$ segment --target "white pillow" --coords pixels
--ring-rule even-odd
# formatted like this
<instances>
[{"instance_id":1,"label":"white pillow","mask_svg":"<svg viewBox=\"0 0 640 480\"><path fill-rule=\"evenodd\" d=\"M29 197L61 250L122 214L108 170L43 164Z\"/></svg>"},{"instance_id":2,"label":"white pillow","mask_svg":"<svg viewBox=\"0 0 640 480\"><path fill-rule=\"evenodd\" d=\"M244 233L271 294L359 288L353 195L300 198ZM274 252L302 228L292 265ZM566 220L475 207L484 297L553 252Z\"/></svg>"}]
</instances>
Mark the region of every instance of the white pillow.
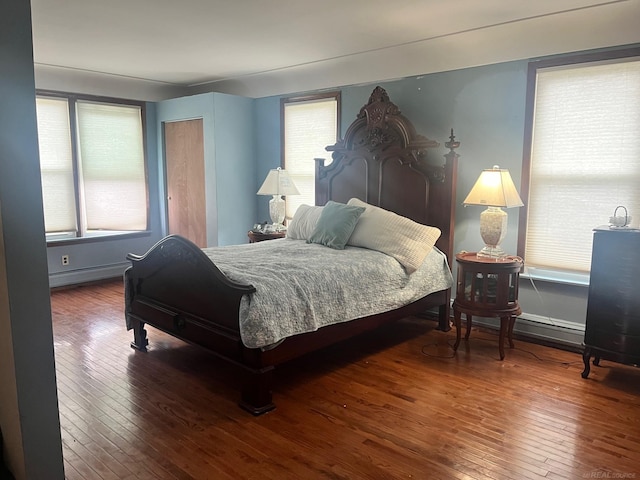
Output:
<instances>
[{"instance_id":1,"label":"white pillow","mask_svg":"<svg viewBox=\"0 0 640 480\"><path fill-rule=\"evenodd\" d=\"M308 240L313 232L317 224L323 209L323 206L310 206L302 203L296 211L290 223L287 228L287 238L302 240Z\"/></svg>"},{"instance_id":2,"label":"white pillow","mask_svg":"<svg viewBox=\"0 0 640 480\"><path fill-rule=\"evenodd\" d=\"M366 203L356 198L348 200L348 205L365 207L365 211L361 215L357 224L347 244L379 251L393 257L404 266L407 273L411 274L420 266L441 235L441 231L435 227L423 225L390 211Z\"/></svg>"}]
</instances>

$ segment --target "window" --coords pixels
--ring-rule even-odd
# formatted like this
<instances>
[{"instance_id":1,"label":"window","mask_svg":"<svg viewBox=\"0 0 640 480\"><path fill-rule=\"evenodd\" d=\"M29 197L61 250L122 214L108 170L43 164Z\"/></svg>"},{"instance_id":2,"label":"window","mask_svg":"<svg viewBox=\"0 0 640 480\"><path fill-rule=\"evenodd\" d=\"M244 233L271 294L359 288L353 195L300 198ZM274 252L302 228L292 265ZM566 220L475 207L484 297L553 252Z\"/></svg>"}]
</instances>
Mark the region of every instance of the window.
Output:
<instances>
[{"instance_id":1,"label":"window","mask_svg":"<svg viewBox=\"0 0 640 480\"><path fill-rule=\"evenodd\" d=\"M144 146L143 121L144 105L136 103L120 103L62 94L39 94L36 99L45 227L48 240L104 235L147 230L147 191Z\"/></svg>"},{"instance_id":2,"label":"window","mask_svg":"<svg viewBox=\"0 0 640 480\"><path fill-rule=\"evenodd\" d=\"M315 205L315 163L314 158L326 158L329 164L330 156L325 147L336 143L339 132L339 110L340 96L339 92L330 93L305 97L287 98L282 100L283 132L283 164L299 191L300 195L286 197L286 218L290 219L301 204Z\"/></svg>"},{"instance_id":3,"label":"window","mask_svg":"<svg viewBox=\"0 0 640 480\"><path fill-rule=\"evenodd\" d=\"M529 72L528 127L525 149L522 192L527 207L521 214L519 252L529 266L550 270L588 272L590 268L593 228L606 224L618 205L624 205L633 216L636 227L640 216L640 99L640 48L631 52L635 57L623 52L612 53L618 58L603 58L602 54L571 58L570 64L561 65L558 60L532 63Z\"/></svg>"}]
</instances>

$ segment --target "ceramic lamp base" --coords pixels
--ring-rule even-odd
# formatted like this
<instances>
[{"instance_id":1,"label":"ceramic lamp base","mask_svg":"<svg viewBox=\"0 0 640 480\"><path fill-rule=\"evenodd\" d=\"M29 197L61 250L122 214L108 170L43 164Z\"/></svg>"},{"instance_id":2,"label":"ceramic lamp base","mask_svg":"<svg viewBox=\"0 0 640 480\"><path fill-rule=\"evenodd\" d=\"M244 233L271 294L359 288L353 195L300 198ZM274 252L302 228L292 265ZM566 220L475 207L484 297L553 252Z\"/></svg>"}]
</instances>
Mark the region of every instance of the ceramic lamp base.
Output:
<instances>
[{"instance_id":1,"label":"ceramic lamp base","mask_svg":"<svg viewBox=\"0 0 640 480\"><path fill-rule=\"evenodd\" d=\"M269 211L271 220L275 228L282 227L285 216L285 202L283 198L279 195L273 195L272 199L269 202Z\"/></svg>"},{"instance_id":2,"label":"ceramic lamp base","mask_svg":"<svg viewBox=\"0 0 640 480\"><path fill-rule=\"evenodd\" d=\"M507 230L507 213L499 207L489 207L481 213L480 220L480 231L482 239L485 243L485 247L477 254L480 257L484 257L497 258L506 256L504 250L499 246L505 237Z\"/></svg>"}]
</instances>

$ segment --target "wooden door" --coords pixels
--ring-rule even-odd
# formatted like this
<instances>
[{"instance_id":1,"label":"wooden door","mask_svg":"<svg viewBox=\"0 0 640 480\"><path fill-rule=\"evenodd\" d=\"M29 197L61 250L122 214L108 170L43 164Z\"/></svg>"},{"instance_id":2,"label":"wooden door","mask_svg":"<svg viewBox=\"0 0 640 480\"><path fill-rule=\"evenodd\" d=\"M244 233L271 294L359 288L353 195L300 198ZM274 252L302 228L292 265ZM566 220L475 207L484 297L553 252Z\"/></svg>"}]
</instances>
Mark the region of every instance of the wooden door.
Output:
<instances>
[{"instance_id":1,"label":"wooden door","mask_svg":"<svg viewBox=\"0 0 640 480\"><path fill-rule=\"evenodd\" d=\"M164 123L165 156L167 177L167 205L169 233L180 235L187 238L200 247L207 247L206 228L206 210L203 123L202 119L189 120Z\"/></svg>"}]
</instances>

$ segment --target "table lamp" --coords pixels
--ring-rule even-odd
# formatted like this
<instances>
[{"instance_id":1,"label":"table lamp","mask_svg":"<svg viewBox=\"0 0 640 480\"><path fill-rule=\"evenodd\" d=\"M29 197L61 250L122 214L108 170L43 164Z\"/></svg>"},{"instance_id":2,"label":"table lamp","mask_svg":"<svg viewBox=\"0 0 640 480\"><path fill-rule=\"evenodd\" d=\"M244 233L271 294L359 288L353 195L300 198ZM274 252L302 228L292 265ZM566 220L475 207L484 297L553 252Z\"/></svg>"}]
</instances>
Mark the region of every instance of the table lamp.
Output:
<instances>
[{"instance_id":1,"label":"table lamp","mask_svg":"<svg viewBox=\"0 0 640 480\"><path fill-rule=\"evenodd\" d=\"M272 199L269 202L269 211L271 220L276 231L284 230L283 222L285 217L285 202L282 195L296 195L300 193L286 171L279 167L276 169L271 169L257 193L259 195L272 195Z\"/></svg>"},{"instance_id":2,"label":"table lamp","mask_svg":"<svg viewBox=\"0 0 640 480\"><path fill-rule=\"evenodd\" d=\"M499 258L506 255L500 245L506 235L507 229L507 213L501 208L519 207L523 205L508 170L495 166L491 169L486 169L482 171L478 179L463 203L464 206L473 205L481 205L489 207L480 214L480 234L486 246L476 255L482 257Z\"/></svg>"}]
</instances>

